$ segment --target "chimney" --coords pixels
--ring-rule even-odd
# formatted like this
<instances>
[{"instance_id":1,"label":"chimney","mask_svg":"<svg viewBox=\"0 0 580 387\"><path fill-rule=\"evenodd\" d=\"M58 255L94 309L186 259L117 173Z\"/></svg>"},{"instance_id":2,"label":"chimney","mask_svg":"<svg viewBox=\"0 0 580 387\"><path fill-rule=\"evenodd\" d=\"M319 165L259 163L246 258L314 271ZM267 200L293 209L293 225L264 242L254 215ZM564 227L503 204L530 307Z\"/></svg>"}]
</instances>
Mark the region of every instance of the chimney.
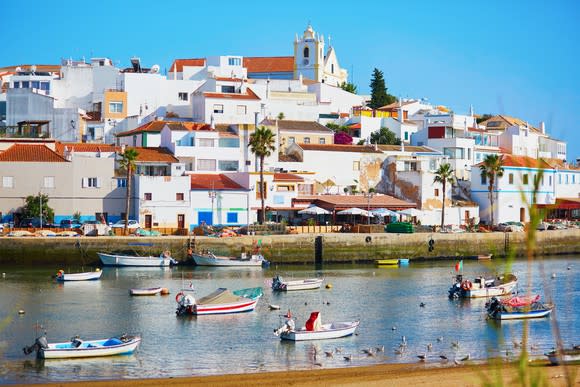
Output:
<instances>
[{"instance_id":1,"label":"chimney","mask_svg":"<svg viewBox=\"0 0 580 387\"><path fill-rule=\"evenodd\" d=\"M544 134L546 133L545 129L545 125L544 121L541 121L539 125L541 133Z\"/></svg>"}]
</instances>

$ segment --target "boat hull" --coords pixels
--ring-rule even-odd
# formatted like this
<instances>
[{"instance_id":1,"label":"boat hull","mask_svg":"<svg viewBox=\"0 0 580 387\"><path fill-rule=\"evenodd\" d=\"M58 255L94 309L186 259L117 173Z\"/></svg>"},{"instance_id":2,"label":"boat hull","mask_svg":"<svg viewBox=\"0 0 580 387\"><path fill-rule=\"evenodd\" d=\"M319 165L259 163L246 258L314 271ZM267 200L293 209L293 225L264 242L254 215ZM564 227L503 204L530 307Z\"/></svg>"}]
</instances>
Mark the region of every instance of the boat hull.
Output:
<instances>
[{"instance_id":1,"label":"boat hull","mask_svg":"<svg viewBox=\"0 0 580 387\"><path fill-rule=\"evenodd\" d=\"M139 345L141 341L141 337L135 337L130 340L116 345L102 345L111 339L87 341L84 341L80 347L76 348L71 345L71 342L59 343L49 343L47 348L38 350L38 358L51 359L78 358L112 356L117 355L132 354Z\"/></svg>"},{"instance_id":2,"label":"boat hull","mask_svg":"<svg viewBox=\"0 0 580 387\"><path fill-rule=\"evenodd\" d=\"M505 312L499 313L493 318L497 320L503 320L501 321L507 320L526 319L541 318L549 316L552 310L551 307L550 309L530 311L526 312L511 312L509 313Z\"/></svg>"},{"instance_id":3,"label":"boat hull","mask_svg":"<svg viewBox=\"0 0 580 387\"><path fill-rule=\"evenodd\" d=\"M303 341L320 340L341 338L353 335L359 325L359 321L352 322L342 322L326 324L323 324L320 330L316 331L308 331L304 329L280 333L280 337L282 340L295 341Z\"/></svg>"},{"instance_id":4,"label":"boat hull","mask_svg":"<svg viewBox=\"0 0 580 387\"><path fill-rule=\"evenodd\" d=\"M231 267L261 267L264 261L260 259L256 259L252 258L246 260L226 257L216 256L212 257L203 255L193 254L193 258L196 264L200 266L208 266Z\"/></svg>"},{"instance_id":5,"label":"boat hull","mask_svg":"<svg viewBox=\"0 0 580 387\"><path fill-rule=\"evenodd\" d=\"M548 358L551 364L555 365L566 364L576 364L580 363L580 350L565 350L560 356L555 350L545 354Z\"/></svg>"},{"instance_id":6,"label":"boat hull","mask_svg":"<svg viewBox=\"0 0 580 387\"><path fill-rule=\"evenodd\" d=\"M143 288L137 289L130 289L130 294L134 296L148 296L160 294L163 288L159 287L154 287L156 288L149 288L141 289Z\"/></svg>"},{"instance_id":7,"label":"boat hull","mask_svg":"<svg viewBox=\"0 0 580 387\"><path fill-rule=\"evenodd\" d=\"M280 286L273 290L286 291L312 290L321 288L322 282L323 284L324 279L320 278L314 278L310 279L299 280L287 281L283 281Z\"/></svg>"},{"instance_id":8,"label":"boat hull","mask_svg":"<svg viewBox=\"0 0 580 387\"><path fill-rule=\"evenodd\" d=\"M471 298L484 298L502 296L511 294L517 285L517 281L513 281L496 287L492 287L479 289L472 289L466 292L466 297Z\"/></svg>"},{"instance_id":9,"label":"boat hull","mask_svg":"<svg viewBox=\"0 0 580 387\"><path fill-rule=\"evenodd\" d=\"M399 264L399 260L397 259L385 259L381 260L376 260L376 265L381 266L396 266Z\"/></svg>"},{"instance_id":10,"label":"boat hull","mask_svg":"<svg viewBox=\"0 0 580 387\"><path fill-rule=\"evenodd\" d=\"M121 255L102 253L97 253L103 265L108 266L130 266L153 267L166 267L171 265L173 261L173 258L150 256L133 256Z\"/></svg>"},{"instance_id":11,"label":"boat hull","mask_svg":"<svg viewBox=\"0 0 580 387\"><path fill-rule=\"evenodd\" d=\"M68 281L81 281L96 280L100 279L101 275L102 275L102 271L94 271L96 272L74 273L58 275L57 274L56 280L61 282Z\"/></svg>"},{"instance_id":12,"label":"boat hull","mask_svg":"<svg viewBox=\"0 0 580 387\"><path fill-rule=\"evenodd\" d=\"M194 315L226 314L239 313L250 312L254 310L257 304L258 300L250 300L242 302L236 303L216 305L195 305L192 311L193 316Z\"/></svg>"}]
</instances>

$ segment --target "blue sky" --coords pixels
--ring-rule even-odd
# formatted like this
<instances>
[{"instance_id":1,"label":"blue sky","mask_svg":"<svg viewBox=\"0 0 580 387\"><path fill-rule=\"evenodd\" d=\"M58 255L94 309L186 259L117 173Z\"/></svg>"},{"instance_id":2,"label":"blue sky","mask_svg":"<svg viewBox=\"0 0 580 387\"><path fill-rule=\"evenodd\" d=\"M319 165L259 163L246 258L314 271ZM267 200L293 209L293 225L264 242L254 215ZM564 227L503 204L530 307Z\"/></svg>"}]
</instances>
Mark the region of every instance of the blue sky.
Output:
<instances>
[{"instance_id":1,"label":"blue sky","mask_svg":"<svg viewBox=\"0 0 580 387\"><path fill-rule=\"evenodd\" d=\"M57 2L28 1L25 6L14 1L0 0L2 18L0 33L4 38L0 50L0 67L18 64L54 64L66 57L78 58L96 56L107 56L120 66L128 66L130 57L139 55L144 66L158 64L165 70L175 58L203 57L212 55L279 56L293 55L293 40L296 33L301 34L309 21L316 31L331 37L341 65L348 70L360 93L368 93L371 73L375 67L383 71L390 93L405 97L428 98L431 103L449 106L458 113L466 113L472 103L476 113L506 114L526 120L536 127L543 120L549 135L568 142L568 162L580 157L580 137L576 115L580 110L580 50L580 1L445 1L292 2L260 1L237 2L159 1L101 1L90 3L66 0Z\"/></svg>"}]
</instances>

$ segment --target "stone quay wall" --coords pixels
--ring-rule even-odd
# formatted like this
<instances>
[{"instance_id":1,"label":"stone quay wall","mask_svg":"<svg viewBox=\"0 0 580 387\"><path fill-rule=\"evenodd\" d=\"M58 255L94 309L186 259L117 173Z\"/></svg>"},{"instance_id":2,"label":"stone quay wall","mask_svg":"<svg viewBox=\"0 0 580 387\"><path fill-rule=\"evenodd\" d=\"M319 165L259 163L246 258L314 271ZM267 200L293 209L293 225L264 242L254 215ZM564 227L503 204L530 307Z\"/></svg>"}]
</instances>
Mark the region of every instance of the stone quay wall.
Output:
<instances>
[{"instance_id":1,"label":"stone quay wall","mask_svg":"<svg viewBox=\"0 0 580 387\"><path fill-rule=\"evenodd\" d=\"M505 256L512 252L517 256L525 256L526 233L492 233L439 234L435 233L395 234L386 233L364 234L344 234L340 233L254 236L246 236L227 238L167 236L161 237L79 237L75 238L59 237L24 237L20 238L0 237L0 265L99 265L97 252L104 251L135 250L143 254L156 255L165 250L170 250L173 257L181 262L187 262L187 247L194 243L195 249L208 249L219 255L239 255L242 251L251 252L256 245L261 245L261 251L267 259L276 264L301 264L371 262L376 259L395 258L406 258L417 260L466 258L490 253L497 257ZM536 255L580 254L580 229L538 231L536 239ZM429 245L430 238L433 248L430 252Z\"/></svg>"}]
</instances>

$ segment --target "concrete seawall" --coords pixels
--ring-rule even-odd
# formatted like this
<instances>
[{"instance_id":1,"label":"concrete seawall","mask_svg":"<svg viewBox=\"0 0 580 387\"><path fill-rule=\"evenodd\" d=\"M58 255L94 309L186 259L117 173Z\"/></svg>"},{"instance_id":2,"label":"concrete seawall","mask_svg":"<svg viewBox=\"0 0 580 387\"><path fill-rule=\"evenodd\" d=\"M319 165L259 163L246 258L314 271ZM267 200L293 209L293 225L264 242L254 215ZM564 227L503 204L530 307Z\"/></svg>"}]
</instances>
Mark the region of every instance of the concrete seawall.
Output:
<instances>
[{"instance_id":1,"label":"concrete seawall","mask_svg":"<svg viewBox=\"0 0 580 387\"><path fill-rule=\"evenodd\" d=\"M512 248L517 256L525 256L525 233L495 233L438 234L434 233L400 234L379 233L375 234L312 234L257 236L248 236L229 238L195 237L196 248L210 249L217 254L236 255L243 251L251 251L254 245L260 241L264 255L274 263L292 263L311 264L315 263L315 238L322 235L322 261L327 263L356 262L370 262L376 259L389 258L432 259L443 257L470 256L491 253L497 256L505 256ZM184 262L187 257L188 237L157 237L153 238L133 237L89 237L71 238L59 237L37 238L20 238L0 237L0 265L44 265L49 264L94 265L99 263L97 251L128 250L130 243L151 244L150 247L136 247L137 252L157 254L165 250L170 250L174 258ZM580 254L580 229L537 232L537 255ZM429 251L428 241L433 238L433 251Z\"/></svg>"}]
</instances>

